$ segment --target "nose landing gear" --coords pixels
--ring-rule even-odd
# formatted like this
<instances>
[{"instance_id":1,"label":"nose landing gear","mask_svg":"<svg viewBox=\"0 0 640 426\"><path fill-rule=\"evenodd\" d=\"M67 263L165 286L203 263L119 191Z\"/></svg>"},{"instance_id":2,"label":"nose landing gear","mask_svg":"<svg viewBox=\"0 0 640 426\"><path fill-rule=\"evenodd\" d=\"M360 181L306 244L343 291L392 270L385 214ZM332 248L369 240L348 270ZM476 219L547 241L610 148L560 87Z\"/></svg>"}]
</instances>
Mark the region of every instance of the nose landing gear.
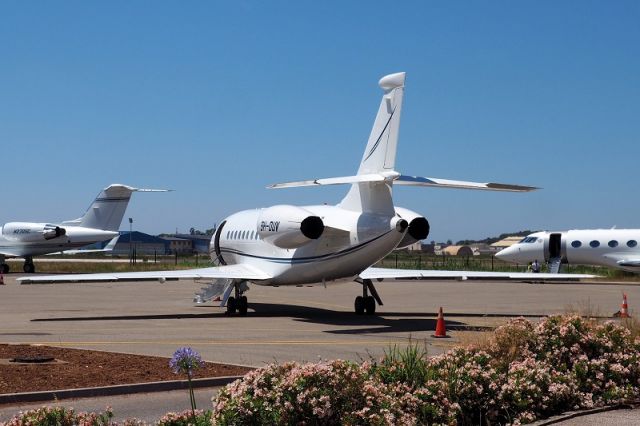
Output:
<instances>
[{"instance_id":1,"label":"nose landing gear","mask_svg":"<svg viewBox=\"0 0 640 426\"><path fill-rule=\"evenodd\" d=\"M23 268L24 272L27 273L35 273L35 266L33 260L33 258L29 256L28 256L26 257L25 258L25 262Z\"/></svg>"}]
</instances>

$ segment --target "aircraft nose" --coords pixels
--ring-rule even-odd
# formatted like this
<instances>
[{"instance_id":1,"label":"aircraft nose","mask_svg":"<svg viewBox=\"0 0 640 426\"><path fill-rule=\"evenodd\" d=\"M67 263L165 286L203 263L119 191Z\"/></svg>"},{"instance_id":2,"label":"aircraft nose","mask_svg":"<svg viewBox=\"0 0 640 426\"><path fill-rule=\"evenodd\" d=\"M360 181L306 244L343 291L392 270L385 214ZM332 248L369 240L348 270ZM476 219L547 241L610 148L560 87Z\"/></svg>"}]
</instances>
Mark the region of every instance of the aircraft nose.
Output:
<instances>
[{"instance_id":1,"label":"aircraft nose","mask_svg":"<svg viewBox=\"0 0 640 426\"><path fill-rule=\"evenodd\" d=\"M512 246L504 249L494 255L501 260L505 260L507 261L512 260L513 257L517 252L516 248Z\"/></svg>"}]
</instances>

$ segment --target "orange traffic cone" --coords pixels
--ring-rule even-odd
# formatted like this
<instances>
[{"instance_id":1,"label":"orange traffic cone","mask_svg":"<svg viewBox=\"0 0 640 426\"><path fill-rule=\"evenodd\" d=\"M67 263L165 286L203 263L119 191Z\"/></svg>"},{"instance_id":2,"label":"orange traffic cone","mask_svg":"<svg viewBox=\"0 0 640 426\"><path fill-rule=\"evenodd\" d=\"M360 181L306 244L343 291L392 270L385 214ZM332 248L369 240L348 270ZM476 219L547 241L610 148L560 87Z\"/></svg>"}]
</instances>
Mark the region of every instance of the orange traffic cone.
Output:
<instances>
[{"instance_id":1,"label":"orange traffic cone","mask_svg":"<svg viewBox=\"0 0 640 426\"><path fill-rule=\"evenodd\" d=\"M618 315L622 318L629 318L628 310L627 297L625 293L623 293L623 298L620 311L620 315Z\"/></svg>"},{"instance_id":2,"label":"orange traffic cone","mask_svg":"<svg viewBox=\"0 0 640 426\"><path fill-rule=\"evenodd\" d=\"M0 272L0 285L5 285L4 280L3 274L4 273Z\"/></svg>"},{"instance_id":3,"label":"orange traffic cone","mask_svg":"<svg viewBox=\"0 0 640 426\"><path fill-rule=\"evenodd\" d=\"M450 337L446 335L446 330L442 307L440 307L438 316L436 326L435 334L432 335L432 337L439 338L446 338Z\"/></svg>"}]
</instances>

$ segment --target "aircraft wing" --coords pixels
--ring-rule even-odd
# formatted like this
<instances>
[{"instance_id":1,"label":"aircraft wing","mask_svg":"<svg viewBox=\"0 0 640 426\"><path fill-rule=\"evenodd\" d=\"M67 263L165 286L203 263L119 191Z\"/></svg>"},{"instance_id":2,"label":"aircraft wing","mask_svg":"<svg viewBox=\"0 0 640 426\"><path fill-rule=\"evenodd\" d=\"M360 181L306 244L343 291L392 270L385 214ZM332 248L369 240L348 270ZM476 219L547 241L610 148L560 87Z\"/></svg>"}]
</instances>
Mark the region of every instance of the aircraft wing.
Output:
<instances>
[{"instance_id":1,"label":"aircraft wing","mask_svg":"<svg viewBox=\"0 0 640 426\"><path fill-rule=\"evenodd\" d=\"M495 279L518 280L573 280L591 278L596 278L596 275L582 274L563 274L541 273L497 272L471 271L423 270L380 268L371 267L359 274L360 278L373 280L378 279L442 279L446 278L469 279Z\"/></svg>"},{"instance_id":2,"label":"aircraft wing","mask_svg":"<svg viewBox=\"0 0 640 426\"><path fill-rule=\"evenodd\" d=\"M38 283L61 282L91 282L114 281L129 281L158 280L162 281L168 279L209 279L222 278L231 279L264 280L272 277L268 274L251 266L243 265L225 265L223 266L183 270L154 271L144 272L124 272L85 274L48 275L38 276L26 276L16 279L22 284Z\"/></svg>"},{"instance_id":3,"label":"aircraft wing","mask_svg":"<svg viewBox=\"0 0 640 426\"><path fill-rule=\"evenodd\" d=\"M46 255L57 255L61 254L72 255L79 254L96 253L100 252L103 253L107 253L112 252L120 236L118 235L112 239L104 248L100 249L80 249L64 250L59 252L49 253Z\"/></svg>"},{"instance_id":4,"label":"aircraft wing","mask_svg":"<svg viewBox=\"0 0 640 426\"><path fill-rule=\"evenodd\" d=\"M617 261L617 264L622 267L633 268L640 268L640 259L622 259Z\"/></svg>"}]
</instances>

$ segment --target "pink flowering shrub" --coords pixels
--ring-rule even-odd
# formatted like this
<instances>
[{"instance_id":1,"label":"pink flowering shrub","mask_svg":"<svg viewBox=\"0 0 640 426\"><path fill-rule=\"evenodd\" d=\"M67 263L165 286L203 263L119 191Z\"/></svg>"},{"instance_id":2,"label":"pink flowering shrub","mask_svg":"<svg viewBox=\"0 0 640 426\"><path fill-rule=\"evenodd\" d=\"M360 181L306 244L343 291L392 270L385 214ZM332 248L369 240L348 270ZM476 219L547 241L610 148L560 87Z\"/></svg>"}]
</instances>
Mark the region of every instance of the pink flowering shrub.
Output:
<instances>
[{"instance_id":1,"label":"pink flowering shrub","mask_svg":"<svg viewBox=\"0 0 640 426\"><path fill-rule=\"evenodd\" d=\"M483 424L526 423L568 410L591 407L637 399L640 395L640 340L626 328L613 322L599 323L573 315L548 317L536 325L520 317L496 329L493 338L485 347L456 348L440 356L427 358L425 351L414 345L402 350L393 347L380 361L359 365L343 361L301 365L294 363L270 366L254 371L222 390L214 402L213 422L220 425L251 424L449 424Z\"/></svg>"},{"instance_id":2,"label":"pink flowering shrub","mask_svg":"<svg viewBox=\"0 0 640 426\"><path fill-rule=\"evenodd\" d=\"M189 410L185 410L179 413L170 412L164 415L158 422L157 426L190 426L188 425L198 426L211 425L211 411L209 410L205 411L196 409L195 411Z\"/></svg>"},{"instance_id":3,"label":"pink flowering shrub","mask_svg":"<svg viewBox=\"0 0 640 426\"><path fill-rule=\"evenodd\" d=\"M30 426L35 425L78 426L104 426L111 425L111 420L113 413L109 407L102 413L97 413L75 412L74 408L56 407L43 407L38 409L19 413L4 424L7 426Z\"/></svg>"},{"instance_id":4,"label":"pink flowering shrub","mask_svg":"<svg viewBox=\"0 0 640 426\"><path fill-rule=\"evenodd\" d=\"M402 424L413 423L411 418L404 406L418 402L410 393L408 387L401 383L386 385L370 375L368 365L362 365L340 360L328 362L301 364L291 362L281 365L272 365L248 373L244 378L229 385L221 391L214 400L213 416L215 424L226 425L255 424L277 424L282 425L313 424L318 425L341 424Z\"/></svg>"}]
</instances>

